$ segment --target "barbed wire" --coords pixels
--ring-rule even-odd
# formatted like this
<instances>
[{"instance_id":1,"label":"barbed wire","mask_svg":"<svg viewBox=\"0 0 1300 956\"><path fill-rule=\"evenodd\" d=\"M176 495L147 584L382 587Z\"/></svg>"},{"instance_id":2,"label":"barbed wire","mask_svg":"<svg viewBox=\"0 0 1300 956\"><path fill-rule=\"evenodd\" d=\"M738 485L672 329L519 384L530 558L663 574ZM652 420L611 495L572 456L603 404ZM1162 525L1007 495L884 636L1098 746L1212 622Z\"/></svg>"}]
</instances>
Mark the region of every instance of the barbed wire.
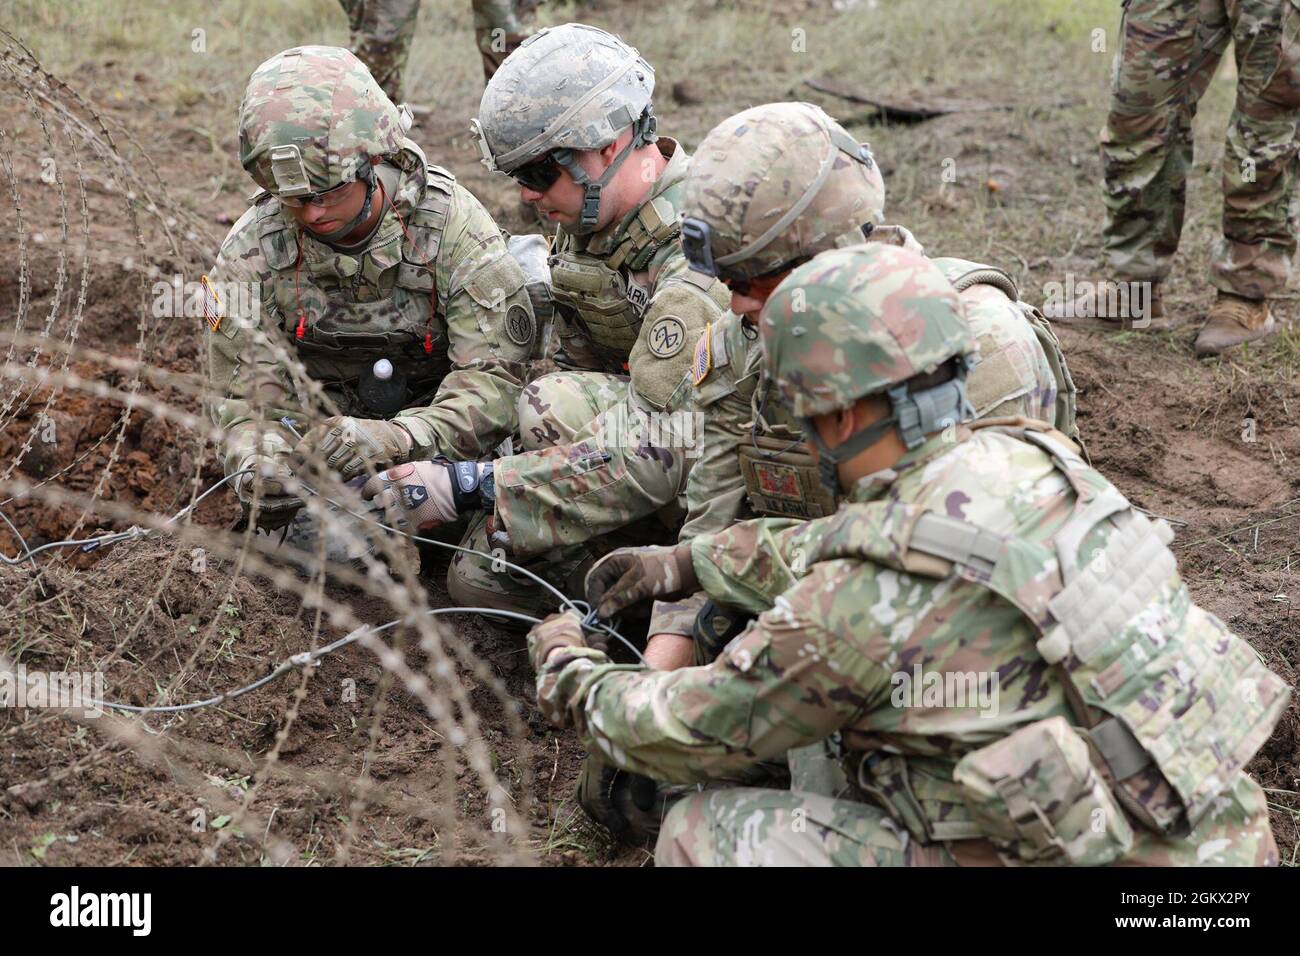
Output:
<instances>
[{"instance_id":1,"label":"barbed wire","mask_svg":"<svg viewBox=\"0 0 1300 956\"><path fill-rule=\"evenodd\" d=\"M436 823L451 855L463 831L504 861L527 860L534 777L527 724L501 676L445 622L484 611L526 625L538 618L494 608L433 608L403 547L415 541L501 563L501 555L474 551L377 523L387 534L366 534L349 492L316 461L303 473L322 494L304 491L303 508L320 529L318 553L276 547L251 525L238 534L194 519L216 491L247 472L208 478L224 436L211 422L211 374L201 323L165 322L150 313L147 282L169 269L198 275L217 247L199 216L169 196L164 176L129 131L42 67L28 47L0 27L0 106L12 106L32 121L0 129L0 192L15 210L7 268L13 270L12 320L1 333L0 435L10 444L0 471L0 538L13 534L17 555L0 554L0 582L10 583L0 610L0 630L34 637L6 648L25 656L55 652L70 665L85 655L106 675L125 667L152 688L145 699L99 701L117 716L86 725L101 739L89 753L5 786L0 797L67 785L126 750L142 761L163 759L181 788L197 793L206 776L186 766L219 756L182 728L197 711L225 721L223 704L254 693L296 669L303 675L286 707L280 707L275 744L253 762L253 783L228 808L233 822L204 848L204 861L215 862L237 829L257 830L268 853L285 843L254 806L261 784L280 779L282 746L299 718L309 676L324 657L356 644L379 661L381 680L357 729L368 742L355 780L312 793L347 793L351 802L346 829L333 835L338 861L347 861L368 806L390 807ZM240 583L252 581L294 598L308 649L287 655L255 681L187 701L182 689L201 676L200 661L222 642L219 611L249 593ZM411 693L446 747L428 768L445 798L430 803L396 799L369 775L391 686ZM180 574L182 549L197 546L223 561L224 585L203 592L189 637L140 641ZM93 640L65 640L38 615L50 600L72 621L72 605L92 609L100 589L120 580L136 588L130 604L96 609L114 623ZM285 385L313 420L341 413L331 397L276 336L255 328L251 341L284 370ZM470 688L478 686L500 705L493 724L517 746L510 779L499 777ZM458 812L469 784L500 805L509 823L509 839ZM162 531L175 541L142 578L136 568L149 549L111 550L151 538ZM0 735L31 734L68 714L28 713ZM352 606L334 584L392 608L392 619ZM327 558L325 538L361 553L356 567ZM151 491L126 490L145 460L159 472ZM74 434L38 454L46 427L55 420ZM576 610L591 628L617 632L559 591L558 605ZM261 505L262 481L254 474L251 509ZM86 347L87 328L114 332ZM423 655L418 668L406 663L408 648ZM154 434L154 449L140 454L145 434ZM110 530L84 534L91 520Z\"/></svg>"}]
</instances>

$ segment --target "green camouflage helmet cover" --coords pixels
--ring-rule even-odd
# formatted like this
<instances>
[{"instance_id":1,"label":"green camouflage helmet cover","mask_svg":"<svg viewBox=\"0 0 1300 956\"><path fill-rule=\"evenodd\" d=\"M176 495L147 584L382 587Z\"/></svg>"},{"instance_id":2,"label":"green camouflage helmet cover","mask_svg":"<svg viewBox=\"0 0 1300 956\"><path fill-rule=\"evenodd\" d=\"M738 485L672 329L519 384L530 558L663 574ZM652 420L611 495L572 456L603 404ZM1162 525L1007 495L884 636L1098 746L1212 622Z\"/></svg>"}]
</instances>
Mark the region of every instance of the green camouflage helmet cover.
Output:
<instances>
[{"instance_id":1,"label":"green camouflage helmet cover","mask_svg":"<svg viewBox=\"0 0 1300 956\"><path fill-rule=\"evenodd\" d=\"M637 51L613 34L589 25L571 23L538 31L511 53L488 83L481 100L478 118L470 125L478 137L484 165L507 174L556 149L597 150L613 142L624 129L639 121L650 107L656 74ZM654 140L652 122L644 139L647 143Z\"/></svg>"},{"instance_id":2,"label":"green camouflage helmet cover","mask_svg":"<svg viewBox=\"0 0 1300 956\"><path fill-rule=\"evenodd\" d=\"M933 371L950 358L972 355L976 349L959 296L938 267L922 255L885 243L866 243L825 252L793 271L774 291L759 316L766 368L796 416L806 419L852 405L858 398L886 391L916 376Z\"/></svg>"},{"instance_id":3,"label":"green camouflage helmet cover","mask_svg":"<svg viewBox=\"0 0 1300 956\"><path fill-rule=\"evenodd\" d=\"M742 279L765 275L834 247L863 242L863 226L882 220L885 197L884 181L868 147L857 143L846 130L816 105L787 101L754 107L731 116L708 133L694 154L683 191L683 217L706 223L712 258L722 277Z\"/></svg>"},{"instance_id":4,"label":"green camouflage helmet cover","mask_svg":"<svg viewBox=\"0 0 1300 956\"><path fill-rule=\"evenodd\" d=\"M243 97L239 121L240 163L261 187L278 196L293 196L322 191L356 179L359 171L373 157L391 157L413 144L404 136L410 125L410 115L393 104L360 60L346 49L321 46L292 47L268 59L254 71Z\"/></svg>"}]
</instances>

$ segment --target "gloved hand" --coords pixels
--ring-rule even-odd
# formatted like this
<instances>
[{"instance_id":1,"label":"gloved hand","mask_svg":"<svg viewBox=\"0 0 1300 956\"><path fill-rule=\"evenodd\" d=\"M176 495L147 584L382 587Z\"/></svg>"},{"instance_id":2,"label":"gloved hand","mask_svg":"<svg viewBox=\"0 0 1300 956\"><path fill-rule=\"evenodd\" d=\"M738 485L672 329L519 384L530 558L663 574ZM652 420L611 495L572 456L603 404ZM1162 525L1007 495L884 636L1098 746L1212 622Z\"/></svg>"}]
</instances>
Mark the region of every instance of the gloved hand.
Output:
<instances>
[{"instance_id":1,"label":"gloved hand","mask_svg":"<svg viewBox=\"0 0 1300 956\"><path fill-rule=\"evenodd\" d=\"M367 480L361 491L363 498L368 501L378 497L377 503L386 510L391 508L396 515L396 525L404 530L410 525L418 530L456 521L459 516L453 492L451 470L445 462L422 461L405 463L390 468Z\"/></svg>"},{"instance_id":2,"label":"gloved hand","mask_svg":"<svg viewBox=\"0 0 1300 956\"><path fill-rule=\"evenodd\" d=\"M550 653L556 648L571 646L587 646L581 626L581 619L574 610L552 614L539 624L535 625L528 634L527 641L534 672L540 671Z\"/></svg>"},{"instance_id":3,"label":"gloved hand","mask_svg":"<svg viewBox=\"0 0 1300 956\"><path fill-rule=\"evenodd\" d=\"M608 620L625 608L650 599L672 599L688 596L700 588L693 566L689 542L674 546L666 546L619 549L607 555L595 564L588 573L585 582L586 600L594 607L601 618Z\"/></svg>"},{"instance_id":4,"label":"gloved hand","mask_svg":"<svg viewBox=\"0 0 1300 956\"><path fill-rule=\"evenodd\" d=\"M360 419L336 415L312 427L295 446L294 454L302 463L314 456L322 458L345 481L364 473L367 461L376 466L406 460L414 443L412 437L404 428L389 421Z\"/></svg>"},{"instance_id":5,"label":"gloved hand","mask_svg":"<svg viewBox=\"0 0 1300 956\"><path fill-rule=\"evenodd\" d=\"M584 763L576 788L576 796L579 803L592 819L604 826L614 835L626 841L642 841L657 835L662 815L657 785L649 777L624 771L603 762L599 757L589 754Z\"/></svg>"},{"instance_id":6,"label":"gloved hand","mask_svg":"<svg viewBox=\"0 0 1300 956\"><path fill-rule=\"evenodd\" d=\"M269 531L287 526L304 503L299 498L285 493L284 481L294 476L284 458L261 455L250 455L243 461L239 470L256 469L261 476L261 493L255 518L256 526ZM235 492L245 512L245 522L250 517L257 476L251 472L240 475L234 482Z\"/></svg>"}]
</instances>

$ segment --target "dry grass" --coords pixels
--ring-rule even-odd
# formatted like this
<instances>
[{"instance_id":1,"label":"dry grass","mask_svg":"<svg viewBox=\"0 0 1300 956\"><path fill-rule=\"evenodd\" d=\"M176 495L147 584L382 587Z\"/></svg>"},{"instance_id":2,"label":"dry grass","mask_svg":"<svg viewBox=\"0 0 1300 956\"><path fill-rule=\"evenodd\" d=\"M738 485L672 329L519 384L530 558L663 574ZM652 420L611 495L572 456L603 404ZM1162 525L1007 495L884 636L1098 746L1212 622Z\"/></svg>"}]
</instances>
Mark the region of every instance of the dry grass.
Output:
<instances>
[{"instance_id":1,"label":"dry grass","mask_svg":"<svg viewBox=\"0 0 1300 956\"><path fill-rule=\"evenodd\" d=\"M612 29L639 47L658 70L657 108L664 131L692 145L726 115L757 103L795 98L819 103L871 144L887 176L889 217L910 227L932 253L994 262L1019 277L1028 299L1041 299L1043 284L1069 271L1094 274L1101 227L1100 166L1095 143L1104 113L1120 6L1111 0L927 0L845 3L746 0L649 4L607 0L598 4L550 3L541 10L543 24L579 19ZM304 42L346 44L346 19L335 1L0 0L0 21L25 39L45 65L134 132L160 166L176 201L208 223L214 250L221 231L214 219L238 214L252 186L235 159L236 114L245 79L257 64L281 49ZM238 735L247 756L222 769L215 747L208 757L221 780L244 780L236 799L214 804L237 809L252 775L268 793L235 819L249 838L231 839L223 861L269 859L279 832L302 864L336 860L340 844L355 850L357 862L400 865L456 858L447 818L411 834L386 785L368 791L371 753L406 745L385 743L386 716L378 706L337 731L349 745L334 767L339 786L303 794L295 758L265 760L266 737L248 730L242 711L221 711L229 725L203 724L214 738ZM510 183L479 168L466 131L481 94L482 79L467 0L425 0L407 79L409 100L433 108L433 117L414 134L433 160L446 165L512 226L515 203ZM1167 296L1175 306L1188 309L1208 303L1207 256L1219 223L1218 165L1233 81L1221 75L1208 92L1197 122L1198 150L1183 244ZM609 847L563 792L563 757L549 736L535 757L541 814L518 849L542 860L610 861ZM1278 339L1213 366L1209 372L1228 404L1287 402L1287 387L1300 367L1300 338L1289 328ZM868 107L818 93L804 83L820 77L872 95L960 97L1010 105L1011 109L953 115L915 126L877 122ZM427 764L424 798L449 798L448 816L481 814L483 794L457 788L456 774L465 764L445 755ZM1105 343L1121 354L1185 360L1186 336L1129 333ZM198 668L220 688L229 684L222 671L250 666L239 646L215 631ZM2 648L14 658L34 653L55 627L33 613L16 624ZM63 842L37 832L23 858L76 860ZM83 759L83 734L54 739L51 768ZM527 778L516 757L497 767L493 750L491 768L513 794ZM424 715L418 695L405 694L400 716L412 734ZM124 605L113 625L129 631L147 612ZM17 112L13 141L31 143L33 119ZM290 680L266 708L277 721L285 716ZM378 672L370 656L327 664L332 678L363 660ZM678 105L670 90L687 83L700 101ZM1280 811L1295 815L1291 790L1273 790ZM138 810L139 795L107 794L107 799ZM375 807L351 818L361 792ZM1092 50L1095 30L1104 30L1106 52ZM95 745L121 746L111 735L95 738ZM195 52L195 30L203 30L204 52ZM292 610L282 614L286 628L299 619ZM291 829L281 829L289 812L298 812ZM103 319L92 304L88 324ZM499 745L499 730L481 738ZM173 575L155 584L160 596Z\"/></svg>"}]
</instances>

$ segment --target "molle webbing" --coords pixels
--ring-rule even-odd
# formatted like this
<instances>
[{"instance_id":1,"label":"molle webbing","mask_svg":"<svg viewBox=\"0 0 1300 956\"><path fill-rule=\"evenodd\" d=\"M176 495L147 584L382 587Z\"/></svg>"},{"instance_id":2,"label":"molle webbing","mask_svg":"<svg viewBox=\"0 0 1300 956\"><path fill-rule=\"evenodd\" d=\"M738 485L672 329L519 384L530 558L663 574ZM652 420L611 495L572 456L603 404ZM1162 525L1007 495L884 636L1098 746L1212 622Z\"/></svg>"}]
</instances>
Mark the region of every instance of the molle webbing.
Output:
<instances>
[{"instance_id":1,"label":"molle webbing","mask_svg":"<svg viewBox=\"0 0 1300 956\"><path fill-rule=\"evenodd\" d=\"M1052 537L1040 540L999 533L916 505L892 502L882 509L865 508L843 512L852 537L829 535L815 560L852 553L919 575L941 578L954 574L992 591L1021 611L1039 636L1035 648L1060 677L1067 700L1114 785L1116 797L1143 827L1174 836L1195 827L1267 738L1280 717L1291 691L1240 638L1192 602L1167 546L1173 535L1164 521L1150 521L1082 460L1059 433L1019 420L1002 421L999 428L1044 450L1078 496L1073 513ZM1089 535L1109 523L1105 545L1085 554ZM876 514L876 532L862 534L862 515Z\"/></svg>"},{"instance_id":2,"label":"molle webbing","mask_svg":"<svg viewBox=\"0 0 1300 956\"><path fill-rule=\"evenodd\" d=\"M624 268L632 272L639 272L645 269L659 250L675 240L680 232L680 225L675 207L667 198L660 196L642 204L627 228L625 236L605 261L609 268L616 270Z\"/></svg>"}]
</instances>

